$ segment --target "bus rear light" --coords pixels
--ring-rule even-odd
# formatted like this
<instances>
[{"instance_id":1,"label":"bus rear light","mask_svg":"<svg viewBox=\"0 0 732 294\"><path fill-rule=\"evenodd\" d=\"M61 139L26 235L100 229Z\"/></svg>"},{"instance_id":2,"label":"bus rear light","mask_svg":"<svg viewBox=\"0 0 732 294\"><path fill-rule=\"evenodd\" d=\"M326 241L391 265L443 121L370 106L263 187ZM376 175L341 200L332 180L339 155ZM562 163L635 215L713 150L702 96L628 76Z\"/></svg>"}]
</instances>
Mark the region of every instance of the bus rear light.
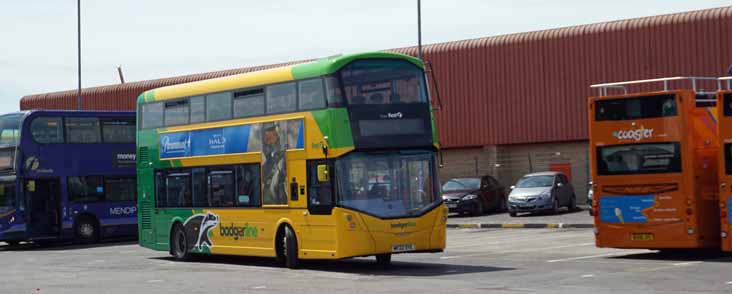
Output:
<instances>
[{"instance_id":1,"label":"bus rear light","mask_svg":"<svg viewBox=\"0 0 732 294\"><path fill-rule=\"evenodd\" d=\"M727 213L726 211L722 211L720 214L720 216L723 220L727 218Z\"/></svg>"},{"instance_id":2,"label":"bus rear light","mask_svg":"<svg viewBox=\"0 0 732 294\"><path fill-rule=\"evenodd\" d=\"M687 208L686 212L688 216L689 215L692 215L693 213L693 212L692 208Z\"/></svg>"},{"instance_id":3,"label":"bus rear light","mask_svg":"<svg viewBox=\"0 0 732 294\"><path fill-rule=\"evenodd\" d=\"M687 232L689 235L693 235L695 232L694 228L689 228L688 227Z\"/></svg>"},{"instance_id":4,"label":"bus rear light","mask_svg":"<svg viewBox=\"0 0 732 294\"><path fill-rule=\"evenodd\" d=\"M721 233L721 237L724 238L728 237L727 236L727 232L723 231Z\"/></svg>"},{"instance_id":5,"label":"bus rear light","mask_svg":"<svg viewBox=\"0 0 732 294\"><path fill-rule=\"evenodd\" d=\"M720 202L720 208L726 208L726 204L724 202Z\"/></svg>"}]
</instances>

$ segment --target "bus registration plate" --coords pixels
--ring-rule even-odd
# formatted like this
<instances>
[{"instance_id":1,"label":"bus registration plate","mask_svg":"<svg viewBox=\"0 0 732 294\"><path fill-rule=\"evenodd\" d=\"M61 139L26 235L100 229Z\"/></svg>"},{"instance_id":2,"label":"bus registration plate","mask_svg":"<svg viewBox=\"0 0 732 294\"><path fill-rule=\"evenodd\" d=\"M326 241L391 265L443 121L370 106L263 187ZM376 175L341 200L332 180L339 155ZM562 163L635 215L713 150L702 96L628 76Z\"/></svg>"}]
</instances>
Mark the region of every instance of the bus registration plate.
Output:
<instances>
[{"instance_id":1,"label":"bus registration plate","mask_svg":"<svg viewBox=\"0 0 732 294\"><path fill-rule=\"evenodd\" d=\"M631 240L634 241L652 241L654 238L653 234L645 233L635 233L631 234Z\"/></svg>"},{"instance_id":2,"label":"bus registration plate","mask_svg":"<svg viewBox=\"0 0 732 294\"><path fill-rule=\"evenodd\" d=\"M414 244L398 244L392 246L392 252L397 252L412 251L416 248Z\"/></svg>"}]
</instances>

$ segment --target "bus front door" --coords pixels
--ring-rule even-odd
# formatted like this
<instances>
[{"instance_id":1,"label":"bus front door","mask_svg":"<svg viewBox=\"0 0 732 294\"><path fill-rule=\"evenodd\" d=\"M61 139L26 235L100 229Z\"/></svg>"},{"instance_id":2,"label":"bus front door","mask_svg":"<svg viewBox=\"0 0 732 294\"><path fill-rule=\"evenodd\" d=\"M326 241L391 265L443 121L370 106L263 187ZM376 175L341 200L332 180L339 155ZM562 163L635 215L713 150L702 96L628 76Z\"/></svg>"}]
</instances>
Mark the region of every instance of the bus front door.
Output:
<instances>
[{"instance_id":1,"label":"bus front door","mask_svg":"<svg viewBox=\"0 0 732 294\"><path fill-rule=\"evenodd\" d=\"M25 181L25 193L27 204L27 209L28 219L27 228L29 239L34 240L54 239L60 236L60 222L61 218L59 213L60 209L60 184L58 179L34 179Z\"/></svg>"}]
</instances>

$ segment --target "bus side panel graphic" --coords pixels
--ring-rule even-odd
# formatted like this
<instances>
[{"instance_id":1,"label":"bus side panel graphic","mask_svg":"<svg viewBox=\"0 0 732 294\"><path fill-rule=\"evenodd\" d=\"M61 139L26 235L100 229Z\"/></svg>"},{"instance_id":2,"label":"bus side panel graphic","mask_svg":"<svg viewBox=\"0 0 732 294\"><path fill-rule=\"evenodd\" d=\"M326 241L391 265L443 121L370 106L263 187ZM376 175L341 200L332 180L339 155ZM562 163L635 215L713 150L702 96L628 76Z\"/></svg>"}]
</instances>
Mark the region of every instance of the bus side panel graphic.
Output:
<instances>
[{"instance_id":1,"label":"bus side panel graphic","mask_svg":"<svg viewBox=\"0 0 732 294\"><path fill-rule=\"evenodd\" d=\"M655 195L636 195L634 196L612 196L600 197L599 206L600 218L601 222L608 223L644 223L648 222L647 209L653 207L655 200Z\"/></svg>"}]
</instances>

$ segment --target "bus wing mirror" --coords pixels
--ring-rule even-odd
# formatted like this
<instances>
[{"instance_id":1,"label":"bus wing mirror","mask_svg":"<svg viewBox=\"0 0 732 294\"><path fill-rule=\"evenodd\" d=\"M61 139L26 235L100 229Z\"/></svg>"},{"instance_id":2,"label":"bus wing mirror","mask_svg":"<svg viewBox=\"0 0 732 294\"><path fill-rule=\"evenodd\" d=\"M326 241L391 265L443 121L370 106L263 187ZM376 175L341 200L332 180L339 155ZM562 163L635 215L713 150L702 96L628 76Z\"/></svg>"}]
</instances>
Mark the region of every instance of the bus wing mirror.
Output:
<instances>
[{"instance_id":1,"label":"bus wing mirror","mask_svg":"<svg viewBox=\"0 0 732 294\"><path fill-rule=\"evenodd\" d=\"M321 182L328 182L330 179L330 173L329 169L327 165L321 164L322 165L317 165L317 173L318 181Z\"/></svg>"}]
</instances>

